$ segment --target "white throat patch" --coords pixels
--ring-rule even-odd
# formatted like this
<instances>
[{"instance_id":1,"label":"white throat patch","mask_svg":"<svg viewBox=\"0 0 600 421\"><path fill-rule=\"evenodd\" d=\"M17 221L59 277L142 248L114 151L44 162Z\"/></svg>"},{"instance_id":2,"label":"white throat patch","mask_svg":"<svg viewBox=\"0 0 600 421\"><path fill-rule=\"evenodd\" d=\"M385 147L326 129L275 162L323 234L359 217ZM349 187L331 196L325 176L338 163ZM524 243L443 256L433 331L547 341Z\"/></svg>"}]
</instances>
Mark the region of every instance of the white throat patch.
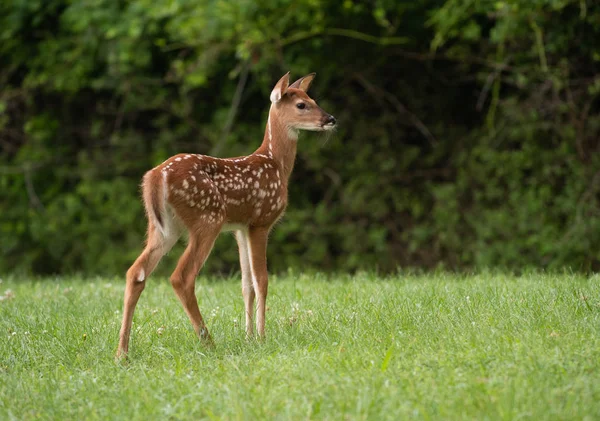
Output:
<instances>
[{"instance_id":1,"label":"white throat patch","mask_svg":"<svg viewBox=\"0 0 600 421\"><path fill-rule=\"evenodd\" d=\"M288 130L288 137L292 140L296 141L298 138L299 134L299 130L295 128L289 127Z\"/></svg>"}]
</instances>

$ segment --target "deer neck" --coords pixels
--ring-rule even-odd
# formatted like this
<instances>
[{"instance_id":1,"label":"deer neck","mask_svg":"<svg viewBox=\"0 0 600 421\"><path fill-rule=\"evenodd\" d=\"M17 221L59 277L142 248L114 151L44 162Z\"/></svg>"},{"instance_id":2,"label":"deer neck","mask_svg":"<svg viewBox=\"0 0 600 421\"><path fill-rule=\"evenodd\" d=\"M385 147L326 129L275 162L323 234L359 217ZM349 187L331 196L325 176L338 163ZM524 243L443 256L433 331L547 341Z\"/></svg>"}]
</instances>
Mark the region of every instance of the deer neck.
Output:
<instances>
[{"instance_id":1,"label":"deer neck","mask_svg":"<svg viewBox=\"0 0 600 421\"><path fill-rule=\"evenodd\" d=\"M257 153L262 153L274 159L280 166L286 181L288 180L294 165L297 149L298 130L290 128L284 123L271 106L265 132L263 142Z\"/></svg>"}]
</instances>

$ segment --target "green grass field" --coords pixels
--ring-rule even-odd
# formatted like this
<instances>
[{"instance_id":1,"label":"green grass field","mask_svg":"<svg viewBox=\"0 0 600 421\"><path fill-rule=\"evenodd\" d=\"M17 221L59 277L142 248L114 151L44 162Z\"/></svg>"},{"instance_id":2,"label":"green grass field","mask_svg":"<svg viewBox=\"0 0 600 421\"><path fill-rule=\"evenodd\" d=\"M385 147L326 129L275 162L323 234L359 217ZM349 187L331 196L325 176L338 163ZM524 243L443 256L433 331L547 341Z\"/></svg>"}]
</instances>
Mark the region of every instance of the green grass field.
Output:
<instances>
[{"instance_id":1,"label":"green grass field","mask_svg":"<svg viewBox=\"0 0 600 421\"><path fill-rule=\"evenodd\" d=\"M369 274L335 277L292 274L271 277L267 316L267 339L264 343L244 339L243 303L238 279L198 279L197 290L200 306L217 346L206 350L195 337L190 324L166 279L152 277L140 300L134 320L129 363L119 364L114 361L121 315L123 284L122 279L48 279L35 281L5 277L0 286L0 420L54 419L59 420L106 419L174 420L203 419L327 419L331 420L390 419L600 419L600 276L530 274L519 277L499 274L459 275L444 274L400 275L384 279Z\"/></svg>"}]
</instances>

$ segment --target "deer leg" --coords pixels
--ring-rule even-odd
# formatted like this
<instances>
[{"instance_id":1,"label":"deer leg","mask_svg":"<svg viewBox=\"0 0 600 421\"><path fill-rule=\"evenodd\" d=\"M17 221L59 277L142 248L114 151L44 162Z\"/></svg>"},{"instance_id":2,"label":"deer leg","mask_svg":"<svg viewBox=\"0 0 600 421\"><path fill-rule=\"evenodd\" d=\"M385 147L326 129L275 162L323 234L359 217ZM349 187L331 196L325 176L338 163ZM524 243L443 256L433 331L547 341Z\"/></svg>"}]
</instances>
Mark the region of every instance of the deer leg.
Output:
<instances>
[{"instance_id":1,"label":"deer leg","mask_svg":"<svg viewBox=\"0 0 600 421\"><path fill-rule=\"evenodd\" d=\"M220 226L217 226L212 229L203 231L201 235L190 232L190 239L187 247L180 259L174 272L171 277L171 283L189 318L195 331L200 338L211 344L212 340L209 334L199 309L195 292L195 280L196 276L212 249L214 242L220 231Z\"/></svg>"},{"instance_id":2,"label":"deer leg","mask_svg":"<svg viewBox=\"0 0 600 421\"><path fill-rule=\"evenodd\" d=\"M178 233L166 238L156 230L154 225L150 223L148 229L148 239L146 247L127 272L126 279L126 284L124 296L124 304L122 324L120 332L119 346L117 353L117 358L125 356L127 354L134 311L140 296L145 287L146 281L161 259L173 246L179 238Z\"/></svg>"},{"instance_id":3,"label":"deer leg","mask_svg":"<svg viewBox=\"0 0 600 421\"><path fill-rule=\"evenodd\" d=\"M264 338L265 334L265 319L266 301L268 289L268 279L266 254L269 228L250 228L248 238L250 260L251 264L252 280L257 300L256 328L259 337Z\"/></svg>"},{"instance_id":4,"label":"deer leg","mask_svg":"<svg viewBox=\"0 0 600 421\"><path fill-rule=\"evenodd\" d=\"M255 298L255 293L253 285L249 251L248 236L248 231L236 231L236 238L239 250L240 263L242 279L242 291L245 307L245 317L246 337L248 338L253 335L253 315L254 311L253 306Z\"/></svg>"}]
</instances>

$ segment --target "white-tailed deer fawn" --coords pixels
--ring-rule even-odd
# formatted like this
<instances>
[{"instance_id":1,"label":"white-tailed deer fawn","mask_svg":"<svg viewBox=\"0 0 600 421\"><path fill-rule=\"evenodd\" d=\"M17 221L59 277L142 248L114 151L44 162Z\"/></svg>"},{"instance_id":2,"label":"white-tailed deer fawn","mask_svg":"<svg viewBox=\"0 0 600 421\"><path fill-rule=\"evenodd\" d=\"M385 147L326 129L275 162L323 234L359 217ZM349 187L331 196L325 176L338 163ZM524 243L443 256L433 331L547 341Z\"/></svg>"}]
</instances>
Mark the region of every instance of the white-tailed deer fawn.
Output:
<instances>
[{"instance_id":1,"label":"white-tailed deer fawn","mask_svg":"<svg viewBox=\"0 0 600 421\"><path fill-rule=\"evenodd\" d=\"M180 154L172 157L145 174L142 185L144 203L148 220L147 245L127 273L123 317L117 356L127 355L134 309L148 278L164 254L170 250L186 228L189 235L189 242L170 279L173 287L199 337L208 342L212 341L200 312L195 294L195 278L210 252L217 237L222 231L234 231L238 245L242 277L242 292L245 305L246 335L253 335L253 304L256 296L256 327L259 336L264 337L266 303L268 284L266 253L269 231L284 212L287 204L288 182L295 160L299 130L324 131L332 129L336 123L335 118L320 108L306 93L315 75L310 74L289 85L289 72L278 81L270 95L271 104L263 142L253 154L243 157L223 159L194 154Z\"/></svg>"}]
</instances>

